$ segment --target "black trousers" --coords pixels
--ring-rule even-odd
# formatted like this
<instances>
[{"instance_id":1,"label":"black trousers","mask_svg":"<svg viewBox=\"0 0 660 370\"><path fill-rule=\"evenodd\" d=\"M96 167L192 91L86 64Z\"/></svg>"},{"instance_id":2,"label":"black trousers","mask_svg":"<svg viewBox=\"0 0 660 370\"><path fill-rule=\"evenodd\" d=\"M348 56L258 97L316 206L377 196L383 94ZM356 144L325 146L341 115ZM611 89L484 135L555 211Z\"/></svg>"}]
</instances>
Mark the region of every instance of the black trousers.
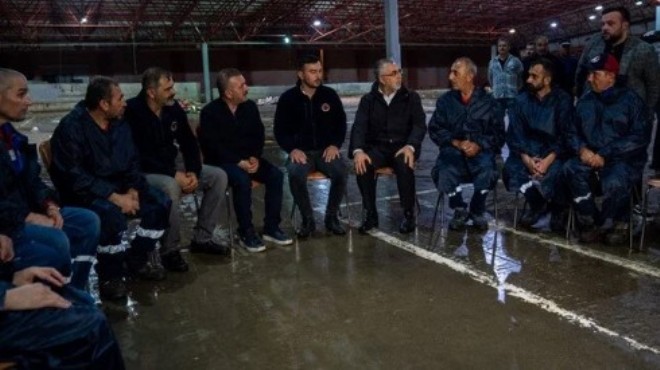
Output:
<instances>
[{"instance_id":1,"label":"black trousers","mask_svg":"<svg viewBox=\"0 0 660 370\"><path fill-rule=\"evenodd\" d=\"M413 211L415 203L415 180L414 171L405 163L403 155L393 156L401 147L382 146L377 148L368 149L364 152L371 158L372 163L367 165L366 173L357 176L357 183L362 197L364 209L370 214L374 215L377 214L376 205L376 185L375 170L384 167L392 167L396 176L398 190L402 207L404 211Z\"/></svg>"}]
</instances>

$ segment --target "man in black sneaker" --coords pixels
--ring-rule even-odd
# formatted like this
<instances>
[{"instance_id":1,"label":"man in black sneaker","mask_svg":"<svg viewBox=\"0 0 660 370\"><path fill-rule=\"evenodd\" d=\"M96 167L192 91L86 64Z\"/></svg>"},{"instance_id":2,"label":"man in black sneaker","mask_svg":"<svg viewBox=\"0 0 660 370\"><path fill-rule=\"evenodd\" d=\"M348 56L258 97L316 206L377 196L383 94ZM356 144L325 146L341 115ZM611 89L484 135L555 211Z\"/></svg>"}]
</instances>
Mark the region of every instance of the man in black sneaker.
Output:
<instances>
[{"instance_id":1,"label":"man in black sneaker","mask_svg":"<svg viewBox=\"0 0 660 370\"><path fill-rule=\"evenodd\" d=\"M370 92L361 98L355 118L350 140L349 155L353 158L357 181L362 198L365 215L363 222L359 229L359 233L365 233L378 225L378 215L376 207L376 185L375 170L384 167L392 167L395 174L404 216L399 225L399 233L412 233L416 227L414 210L416 195L414 170L416 161L421 153L421 145L426 133L425 116L419 95L402 85L402 71L397 63L391 59L379 59L374 69L375 81Z\"/></svg>"},{"instance_id":2,"label":"man in black sneaker","mask_svg":"<svg viewBox=\"0 0 660 370\"><path fill-rule=\"evenodd\" d=\"M88 86L85 99L76 105L74 109L61 120L51 139L53 162L51 170L52 179L60 194L64 204L75 205L88 208L97 213L101 221L101 232L98 251L98 263L99 289L103 299L118 299L126 296L124 262L132 274L147 280L161 280L165 278L165 271L161 265L149 259L168 225L167 217L171 202L164 193L148 184L139 169L139 162L129 126L122 118L125 107L124 96L118 84L112 79L105 77L95 77ZM132 243L126 232L128 217L137 217L141 220Z\"/></svg>"},{"instance_id":3,"label":"man in black sneaker","mask_svg":"<svg viewBox=\"0 0 660 370\"><path fill-rule=\"evenodd\" d=\"M178 205L183 194L193 193L199 189L204 192L189 250L193 252L202 252L228 256L230 251L228 246L216 244L212 240L214 230L222 215L224 194L227 186L227 176L223 170L215 166L202 165L199 147L190 126L185 112L175 99L174 83L171 72L158 67L151 67L143 73L142 90L137 97L128 100L125 115L125 119L131 126L134 141L139 152L141 169L144 173L148 183L166 193L172 201L169 217L170 226L165 234L160 252L163 265L167 270L181 272L188 271L188 265L180 254L180 214ZM180 152L183 161L176 161Z\"/></svg>"},{"instance_id":4,"label":"man in black sneaker","mask_svg":"<svg viewBox=\"0 0 660 370\"><path fill-rule=\"evenodd\" d=\"M568 136L570 147L575 157L565 164L563 171L570 187L578 222L580 226L580 240L584 242L598 242L604 236L607 244L619 244L628 239L629 205L631 190L635 184L641 180L644 166L647 160L647 150L650 140L652 128L647 109L641 97L630 88L621 86L617 78L619 71L619 64L614 56L607 52L592 58L589 62L589 72L587 79L591 86L591 90L582 96L576 106L576 120ZM603 192L602 210L598 211L594 199L594 191Z\"/></svg>"},{"instance_id":5,"label":"man in black sneaker","mask_svg":"<svg viewBox=\"0 0 660 370\"><path fill-rule=\"evenodd\" d=\"M265 130L256 103L247 99L248 87L241 72L233 68L220 70L217 79L217 85L220 97L207 105L201 110L199 139L205 163L211 165L220 167L226 172L233 194L233 202L239 226L238 230L242 244L249 252L260 252L265 250L265 246L255 230L252 221L252 181L256 181L265 185L265 211L263 235L265 240L281 245L291 244L292 240L280 228L283 185L283 173L268 161L261 157L265 140Z\"/></svg>"},{"instance_id":6,"label":"man in black sneaker","mask_svg":"<svg viewBox=\"0 0 660 370\"><path fill-rule=\"evenodd\" d=\"M537 58L531 63L528 73L527 90L518 95L509 113L509 125L507 135L507 142L510 152L503 169L503 179L507 190L523 193L528 206L519 223L528 228L535 224L545 212L549 202L553 200L553 218L561 219L564 203L555 198L559 186L562 167L568 153L566 149L566 134L573 123L574 113L571 96L553 82L553 63L545 58Z\"/></svg>"},{"instance_id":7,"label":"man in black sneaker","mask_svg":"<svg viewBox=\"0 0 660 370\"><path fill-rule=\"evenodd\" d=\"M336 235L344 235L345 231L338 220L337 215L341 200L346 188L347 167L339 152L345 137L346 129L346 117L341 100L334 90L323 85L323 67L318 57L313 55L306 55L300 61L297 74L299 80L296 86L283 93L278 101L274 122L274 134L278 143L289 155L286 167L288 172L291 192L302 216L302 224L298 231L298 237L306 237L315 231L315 222L307 188L307 175L312 172L319 171L328 177L331 183L325 214L325 228Z\"/></svg>"},{"instance_id":8,"label":"man in black sneaker","mask_svg":"<svg viewBox=\"0 0 660 370\"><path fill-rule=\"evenodd\" d=\"M495 158L504 142L504 129L503 112L496 100L482 89L475 86L477 67L471 59L463 57L458 59L452 64L449 77L452 89L437 100L436 109L429 122L429 134L432 141L439 146L439 153L431 175L439 191L449 196L449 207L454 210L454 215L448 226L454 230L463 228L468 220L472 219L474 226L484 229L488 226L485 216L485 203L488 192L496 185L498 176ZM469 212L463 199L460 184L467 182L474 183L474 192L470 204Z\"/></svg>"}]
</instances>

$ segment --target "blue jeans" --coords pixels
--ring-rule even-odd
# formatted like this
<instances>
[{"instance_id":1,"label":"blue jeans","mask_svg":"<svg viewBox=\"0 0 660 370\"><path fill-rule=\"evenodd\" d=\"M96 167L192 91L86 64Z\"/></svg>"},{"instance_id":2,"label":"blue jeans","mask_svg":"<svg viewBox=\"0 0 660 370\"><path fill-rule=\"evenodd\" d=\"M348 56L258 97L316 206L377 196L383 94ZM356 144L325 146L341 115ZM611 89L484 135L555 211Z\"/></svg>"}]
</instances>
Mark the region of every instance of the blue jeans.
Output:
<instances>
[{"instance_id":1,"label":"blue jeans","mask_svg":"<svg viewBox=\"0 0 660 370\"><path fill-rule=\"evenodd\" d=\"M265 185L265 195L264 199L265 205L264 232L268 233L278 229L281 221L281 213L283 190L283 173L276 167L261 157L259 160L259 167L256 173L250 174L239 167L235 164L223 164L220 166L227 174L229 185L232 189L233 193L233 202L237 220L239 225L238 233L244 235L248 230L253 229L252 216L251 181L255 180Z\"/></svg>"},{"instance_id":2,"label":"blue jeans","mask_svg":"<svg viewBox=\"0 0 660 370\"><path fill-rule=\"evenodd\" d=\"M97 215L86 209L71 207L65 207L60 210L64 221L62 229L31 224L26 224L24 228L14 236L15 257L13 263L14 269L18 271L32 266L53 267L65 276L71 276L71 285L79 289L85 289L91 266L96 254L100 232L100 221Z\"/></svg>"}]
</instances>

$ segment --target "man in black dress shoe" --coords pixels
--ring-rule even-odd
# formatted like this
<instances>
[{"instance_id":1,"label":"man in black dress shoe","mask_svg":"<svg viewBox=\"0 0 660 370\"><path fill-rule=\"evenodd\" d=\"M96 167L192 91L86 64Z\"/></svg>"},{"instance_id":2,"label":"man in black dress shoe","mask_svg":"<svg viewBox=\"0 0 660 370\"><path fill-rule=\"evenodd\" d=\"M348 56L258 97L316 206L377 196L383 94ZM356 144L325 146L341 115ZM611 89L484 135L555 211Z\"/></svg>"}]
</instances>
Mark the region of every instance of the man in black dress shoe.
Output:
<instances>
[{"instance_id":1,"label":"man in black dress shoe","mask_svg":"<svg viewBox=\"0 0 660 370\"><path fill-rule=\"evenodd\" d=\"M362 97L357 110L351 136L349 155L353 158L357 181L362 196L365 218L358 232L365 233L378 225L378 216L376 208L376 185L375 170L384 167L392 167L396 175L401 204L405 213L398 230L402 233L411 233L416 227L414 209L416 193L414 172L415 162L421 153L421 144L426 133L425 114L418 94L402 86L402 71L393 59L379 59L374 70L375 81L370 92Z\"/></svg>"},{"instance_id":2,"label":"man in black dress shoe","mask_svg":"<svg viewBox=\"0 0 660 370\"><path fill-rule=\"evenodd\" d=\"M346 135L346 115L340 98L332 88L322 85L323 67L318 57L313 55L307 55L301 59L298 68L298 83L279 97L274 122L274 134L278 143L289 155L286 166L288 173L291 192L295 203L298 207L302 216L302 224L297 233L299 237L308 237L316 228L307 188L307 175L312 172L319 171L329 178L331 183L325 214L325 228L336 235L344 235L345 231L338 220L337 215L342 197L346 189L347 167L339 151Z\"/></svg>"},{"instance_id":3,"label":"man in black dress shoe","mask_svg":"<svg viewBox=\"0 0 660 370\"><path fill-rule=\"evenodd\" d=\"M185 112L174 98L175 94L174 83L171 72L158 67L147 68L143 75L141 92L134 98L128 100L124 119L131 125L134 142L139 153L141 168L148 183L166 193L172 201L169 217L170 228L166 231L160 252L163 266L170 271L183 272L188 271L188 265L180 253L180 238L181 218L178 206L182 195L202 190L203 196L189 251L227 255L231 252L228 246L217 244L212 240L214 229L219 221L224 207L223 200L227 185L227 175L223 170L217 167L202 165L199 147L190 126ZM180 152L184 163L178 163L177 157Z\"/></svg>"}]
</instances>

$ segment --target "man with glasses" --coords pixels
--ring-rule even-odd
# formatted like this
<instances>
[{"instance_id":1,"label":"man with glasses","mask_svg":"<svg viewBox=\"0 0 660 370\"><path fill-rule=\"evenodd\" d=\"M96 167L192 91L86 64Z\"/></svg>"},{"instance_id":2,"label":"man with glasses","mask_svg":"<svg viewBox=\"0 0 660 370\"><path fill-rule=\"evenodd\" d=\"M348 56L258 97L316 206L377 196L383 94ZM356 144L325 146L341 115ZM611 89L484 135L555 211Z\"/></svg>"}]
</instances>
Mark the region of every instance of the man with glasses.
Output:
<instances>
[{"instance_id":1,"label":"man with glasses","mask_svg":"<svg viewBox=\"0 0 660 370\"><path fill-rule=\"evenodd\" d=\"M376 79L370 92L362 97L357 110L351 136L349 154L353 159L358 185L361 193L365 215L364 220L358 232L365 233L378 225L378 216L376 208L376 184L375 171L382 167L392 167L396 176L399 193L404 215L399 227L400 233L410 233L417 227L414 213L415 197L415 182L414 171L415 163L421 152L421 144L426 133L425 116L419 95L402 86L402 71L393 59L381 59L377 61L374 73Z\"/></svg>"}]
</instances>

